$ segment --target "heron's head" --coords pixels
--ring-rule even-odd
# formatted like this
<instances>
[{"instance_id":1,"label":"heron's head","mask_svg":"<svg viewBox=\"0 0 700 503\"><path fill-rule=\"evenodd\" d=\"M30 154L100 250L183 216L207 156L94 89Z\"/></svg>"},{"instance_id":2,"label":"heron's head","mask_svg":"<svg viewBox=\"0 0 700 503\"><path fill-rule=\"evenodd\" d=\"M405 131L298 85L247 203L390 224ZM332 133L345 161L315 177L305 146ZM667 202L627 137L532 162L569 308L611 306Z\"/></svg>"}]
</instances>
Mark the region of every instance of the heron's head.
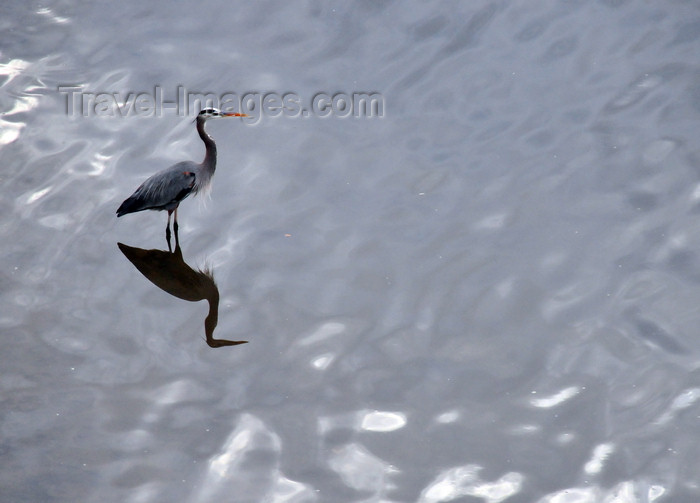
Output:
<instances>
[{"instance_id":1,"label":"heron's head","mask_svg":"<svg viewBox=\"0 0 700 503\"><path fill-rule=\"evenodd\" d=\"M197 117L198 120L206 120L211 118L224 117L247 117L247 114L237 113L228 113L222 112L215 108L205 108L200 111Z\"/></svg>"}]
</instances>

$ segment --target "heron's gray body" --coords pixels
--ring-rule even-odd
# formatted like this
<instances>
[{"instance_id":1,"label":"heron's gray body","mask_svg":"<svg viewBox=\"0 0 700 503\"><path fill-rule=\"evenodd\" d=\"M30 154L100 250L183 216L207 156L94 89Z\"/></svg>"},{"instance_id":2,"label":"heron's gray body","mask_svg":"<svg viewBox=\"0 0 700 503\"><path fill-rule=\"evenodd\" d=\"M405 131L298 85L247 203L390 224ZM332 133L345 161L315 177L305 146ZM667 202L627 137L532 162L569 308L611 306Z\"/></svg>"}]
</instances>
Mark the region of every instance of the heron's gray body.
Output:
<instances>
[{"instance_id":1,"label":"heron's gray body","mask_svg":"<svg viewBox=\"0 0 700 503\"><path fill-rule=\"evenodd\" d=\"M155 174L142 183L132 195L122 203L117 212L117 216L145 210L164 210L171 211L178 207L180 202L196 191L197 172L201 169L200 165L191 161L183 161Z\"/></svg>"}]
</instances>

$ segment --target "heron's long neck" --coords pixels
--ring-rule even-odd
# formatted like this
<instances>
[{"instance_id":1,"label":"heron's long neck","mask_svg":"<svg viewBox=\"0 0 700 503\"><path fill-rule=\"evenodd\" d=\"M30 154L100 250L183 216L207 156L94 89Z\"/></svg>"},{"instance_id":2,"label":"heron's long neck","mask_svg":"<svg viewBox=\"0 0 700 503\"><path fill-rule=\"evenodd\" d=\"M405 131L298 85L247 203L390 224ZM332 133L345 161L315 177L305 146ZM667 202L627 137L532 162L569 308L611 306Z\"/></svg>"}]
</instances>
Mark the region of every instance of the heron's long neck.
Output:
<instances>
[{"instance_id":1,"label":"heron's long neck","mask_svg":"<svg viewBox=\"0 0 700 503\"><path fill-rule=\"evenodd\" d=\"M214 141L205 130L205 122L207 121L197 118L197 130L201 139L204 142L206 150L205 158L201 164L203 169L203 174L209 178L213 175L216 168L217 152L217 148Z\"/></svg>"}]
</instances>

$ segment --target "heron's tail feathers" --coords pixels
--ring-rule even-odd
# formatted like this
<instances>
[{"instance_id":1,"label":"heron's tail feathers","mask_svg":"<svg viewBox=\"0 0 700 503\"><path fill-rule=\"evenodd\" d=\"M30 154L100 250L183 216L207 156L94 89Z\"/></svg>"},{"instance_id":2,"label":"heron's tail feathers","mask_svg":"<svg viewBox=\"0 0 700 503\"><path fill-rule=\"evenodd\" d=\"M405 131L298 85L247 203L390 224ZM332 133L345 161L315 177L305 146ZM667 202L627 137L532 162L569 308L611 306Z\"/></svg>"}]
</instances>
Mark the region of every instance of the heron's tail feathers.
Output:
<instances>
[{"instance_id":1,"label":"heron's tail feathers","mask_svg":"<svg viewBox=\"0 0 700 503\"><path fill-rule=\"evenodd\" d=\"M132 213L148 209L143 203L143 201L139 198L132 196L125 200L120 206L117 210L117 217L120 217L126 214Z\"/></svg>"}]
</instances>

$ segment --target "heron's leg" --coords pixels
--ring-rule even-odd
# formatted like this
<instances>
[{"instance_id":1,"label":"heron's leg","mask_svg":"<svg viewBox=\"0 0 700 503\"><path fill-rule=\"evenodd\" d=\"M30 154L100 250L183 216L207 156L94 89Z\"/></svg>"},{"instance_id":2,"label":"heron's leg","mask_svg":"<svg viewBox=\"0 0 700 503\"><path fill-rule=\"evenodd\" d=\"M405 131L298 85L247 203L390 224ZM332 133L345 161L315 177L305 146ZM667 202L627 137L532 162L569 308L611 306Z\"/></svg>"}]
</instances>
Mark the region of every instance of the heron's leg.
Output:
<instances>
[{"instance_id":1,"label":"heron's leg","mask_svg":"<svg viewBox=\"0 0 700 503\"><path fill-rule=\"evenodd\" d=\"M177 207L174 211L175 215L174 224L174 232L176 247L176 252L179 247L179 236L178 232L177 215Z\"/></svg>"},{"instance_id":2,"label":"heron's leg","mask_svg":"<svg viewBox=\"0 0 700 503\"><path fill-rule=\"evenodd\" d=\"M168 244L169 250L172 251L171 246L171 239L170 222L172 211L173 210L168 210L168 217L166 229L166 240Z\"/></svg>"}]
</instances>

